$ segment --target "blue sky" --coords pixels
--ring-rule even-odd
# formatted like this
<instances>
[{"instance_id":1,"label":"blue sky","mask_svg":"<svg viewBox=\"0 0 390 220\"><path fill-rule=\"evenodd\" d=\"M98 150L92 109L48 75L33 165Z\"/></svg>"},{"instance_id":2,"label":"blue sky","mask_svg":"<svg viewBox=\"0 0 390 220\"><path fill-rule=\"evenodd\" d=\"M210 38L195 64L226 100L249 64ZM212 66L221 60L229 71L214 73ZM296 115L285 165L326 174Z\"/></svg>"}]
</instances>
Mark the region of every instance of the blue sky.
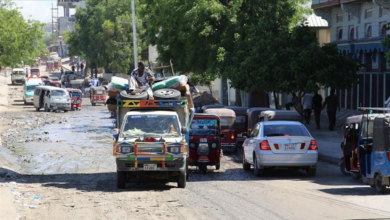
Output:
<instances>
[{"instance_id":1,"label":"blue sky","mask_svg":"<svg viewBox=\"0 0 390 220\"><path fill-rule=\"evenodd\" d=\"M18 7L22 7L22 9L19 9L25 19L29 19L30 18L38 20L42 22L51 22L52 14L51 8L53 3L54 8L57 4L57 0L12 0ZM58 10L59 17L63 16L63 7L59 7ZM71 14L74 14L74 10L71 10Z\"/></svg>"}]
</instances>

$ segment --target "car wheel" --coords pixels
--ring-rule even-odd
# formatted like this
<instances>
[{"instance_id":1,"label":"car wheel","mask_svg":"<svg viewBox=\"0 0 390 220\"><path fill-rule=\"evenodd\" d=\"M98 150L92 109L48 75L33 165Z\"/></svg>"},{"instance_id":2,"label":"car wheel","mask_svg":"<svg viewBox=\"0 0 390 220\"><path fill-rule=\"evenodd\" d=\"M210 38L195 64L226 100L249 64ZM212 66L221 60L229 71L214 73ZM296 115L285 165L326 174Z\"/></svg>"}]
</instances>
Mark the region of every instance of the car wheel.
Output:
<instances>
[{"instance_id":1,"label":"car wheel","mask_svg":"<svg viewBox=\"0 0 390 220\"><path fill-rule=\"evenodd\" d=\"M181 96L181 92L175 89L172 89L167 88L163 89L159 89L154 92L153 91L153 95L155 99L156 100L180 100Z\"/></svg>"},{"instance_id":2,"label":"car wheel","mask_svg":"<svg viewBox=\"0 0 390 220\"><path fill-rule=\"evenodd\" d=\"M361 174L358 172L352 172L351 175L352 179L357 180L359 180L361 178Z\"/></svg>"},{"instance_id":3,"label":"car wheel","mask_svg":"<svg viewBox=\"0 0 390 220\"><path fill-rule=\"evenodd\" d=\"M350 173L346 171L345 164L343 160L341 163L340 161L339 167L341 172L345 175L349 175Z\"/></svg>"},{"instance_id":4,"label":"car wheel","mask_svg":"<svg viewBox=\"0 0 390 220\"><path fill-rule=\"evenodd\" d=\"M13 80L12 83L13 86L15 84Z\"/></svg>"},{"instance_id":5,"label":"car wheel","mask_svg":"<svg viewBox=\"0 0 390 220\"><path fill-rule=\"evenodd\" d=\"M254 175L257 177L264 176L265 172L265 170L264 169L260 169L258 165L258 164L255 154L253 157L254 162L253 160L254 168Z\"/></svg>"},{"instance_id":6,"label":"car wheel","mask_svg":"<svg viewBox=\"0 0 390 220\"><path fill-rule=\"evenodd\" d=\"M117 187L118 189L122 189L125 188L126 182L126 172L122 171L117 171Z\"/></svg>"},{"instance_id":7,"label":"car wheel","mask_svg":"<svg viewBox=\"0 0 390 220\"><path fill-rule=\"evenodd\" d=\"M68 110L64 110L64 112L68 112Z\"/></svg>"},{"instance_id":8,"label":"car wheel","mask_svg":"<svg viewBox=\"0 0 390 220\"><path fill-rule=\"evenodd\" d=\"M49 110L46 104L44 107L44 111L47 112L49 112Z\"/></svg>"},{"instance_id":9,"label":"car wheel","mask_svg":"<svg viewBox=\"0 0 390 220\"><path fill-rule=\"evenodd\" d=\"M216 164L216 170L219 170L220 168L220 164L218 164L220 163Z\"/></svg>"},{"instance_id":10,"label":"car wheel","mask_svg":"<svg viewBox=\"0 0 390 220\"><path fill-rule=\"evenodd\" d=\"M96 103L92 103L92 106L96 106Z\"/></svg>"},{"instance_id":11,"label":"car wheel","mask_svg":"<svg viewBox=\"0 0 390 220\"><path fill-rule=\"evenodd\" d=\"M187 177L185 176L187 176L186 173L182 173L180 172L178 179L178 187L181 188L185 188L186 186Z\"/></svg>"},{"instance_id":12,"label":"car wheel","mask_svg":"<svg viewBox=\"0 0 390 220\"><path fill-rule=\"evenodd\" d=\"M40 108L36 108L36 111L39 112L40 110Z\"/></svg>"},{"instance_id":13,"label":"car wheel","mask_svg":"<svg viewBox=\"0 0 390 220\"><path fill-rule=\"evenodd\" d=\"M252 166L250 164L246 162L245 158L245 154L243 150L242 154L242 158L243 170L247 170L246 171L250 170L250 166Z\"/></svg>"},{"instance_id":14,"label":"car wheel","mask_svg":"<svg viewBox=\"0 0 390 220\"><path fill-rule=\"evenodd\" d=\"M385 187L382 183L382 178L378 173L375 177L374 182L375 180L375 188L378 193L383 194L384 194L386 190L386 185Z\"/></svg>"},{"instance_id":15,"label":"car wheel","mask_svg":"<svg viewBox=\"0 0 390 220\"><path fill-rule=\"evenodd\" d=\"M134 94L134 95L126 93L128 92L124 90L120 92L119 96L121 100L145 100L149 97L148 96L147 92L143 92Z\"/></svg>"},{"instance_id":16,"label":"car wheel","mask_svg":"<svg viewBox=\"0 0 390 220\"><path fill-rule=\"evenodd\" d=\"M27 103L24 99L24 105L27 105Z\"/></svg>"},{"instance_id":17,"label":"car wheel","mask_svg":"<svg viewBox=\"0 0 390 220\"><path fill-rule=\"evenodd\" d=\"M310 176L315 176L316 174L316 168L312 168L308 167L306 170L307 175Z\"/></svg>"}]
</instances>

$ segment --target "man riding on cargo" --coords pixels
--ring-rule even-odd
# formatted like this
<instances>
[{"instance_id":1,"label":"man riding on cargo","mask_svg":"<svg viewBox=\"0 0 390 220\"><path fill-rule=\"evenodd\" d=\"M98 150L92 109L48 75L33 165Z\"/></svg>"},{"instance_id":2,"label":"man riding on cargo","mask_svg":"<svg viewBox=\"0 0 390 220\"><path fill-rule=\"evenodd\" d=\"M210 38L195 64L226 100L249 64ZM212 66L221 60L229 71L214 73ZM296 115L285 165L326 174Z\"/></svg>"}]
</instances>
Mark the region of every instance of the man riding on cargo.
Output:
<instances>
[{"instance_id":1,"label":"man riding on cargo","mask_svg":"<svg viewBox=\"0 0 390 220\"><path fill-rule=\"evenodd\" d=\"M153 72L150 70L145 68L145 63L141 61L141 62L138 63L138 68L134 69L131 73L129 77L129 93L133 95L137 94L137 92L146 91L148 94L148 99L153 100L153 92L151 88L151 86L155 80Z\"/></svg>"}]
</instances>

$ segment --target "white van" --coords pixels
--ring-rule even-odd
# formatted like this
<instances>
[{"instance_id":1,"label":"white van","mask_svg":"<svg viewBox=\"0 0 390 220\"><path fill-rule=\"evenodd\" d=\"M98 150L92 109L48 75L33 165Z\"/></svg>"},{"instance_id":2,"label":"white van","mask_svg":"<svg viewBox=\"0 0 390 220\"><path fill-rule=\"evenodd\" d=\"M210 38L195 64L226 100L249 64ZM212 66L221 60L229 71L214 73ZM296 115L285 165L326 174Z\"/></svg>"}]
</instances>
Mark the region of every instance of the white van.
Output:
<instances>
[{"instance_id":1,"label":"white van","mask_svg":"<svg viewBox=\"0 0 390 220\"><path fill-rule=\"evenodd\" d=\"M21 83L24 84L26 80L26 74L23 68L15 68L12 70L11 79L13 85L17 83Z\"/></svg>"},{"instance_id":2,"label":"white van","mask_svg":"<svg viewBox=\"0 0 390 220\"><path fill-rule=\"evenodd\" d=\"M55 111L62 111L66 112L70 110L71 110L71 99L67 90L52 86L37 86L35 88L33 102L34 106L38 112L42 107L46 112Z\"/></svg>"}]
</instances>

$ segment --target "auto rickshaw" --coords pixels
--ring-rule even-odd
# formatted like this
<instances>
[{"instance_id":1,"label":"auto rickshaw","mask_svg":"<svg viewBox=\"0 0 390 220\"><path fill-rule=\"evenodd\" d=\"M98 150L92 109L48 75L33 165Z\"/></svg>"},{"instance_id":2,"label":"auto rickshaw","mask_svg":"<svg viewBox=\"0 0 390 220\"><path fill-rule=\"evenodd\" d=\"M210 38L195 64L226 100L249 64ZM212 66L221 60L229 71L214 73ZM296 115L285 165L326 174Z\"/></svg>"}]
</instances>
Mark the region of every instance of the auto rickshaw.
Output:
<instances>
[{"instance_id":1,"label":"auto rickshaw","mask_svg":"<svg viewBox=\"0 0 390 220\"><path fill-rule=\"evenodd\" d=\"M54 62L52 61L47 61L46 64L46 72L50 72L54 70Z\"/></svg>"},{"instance_id":2,"label":"auto rickshaw","mask_svg":"<svg viewBox=\"0 0 390 220\"><path fill-rule=\"evenodd\" d=\"M90 96L91 104L94 106L98 103L106 104L107 94L107 93L104 87L91 87L89 93L90 91Z\"/></svg>"},{"instance_id":3,"label":"auto rickshaw","mask_svg":"<svg viewBox=\"0 0 390 220\"><path fill-rule=\"evenodd\" d=\"M253 126L258 122L259 118L259 116L262 111L271 110L271 108L259 107L255 107L253 108L249 108L246 113L246 119L245 121L247 122L246 126L246 130L247 134L250 134L251 131Z\"/></svg>"},{"instance_id":4,"label":"auto rickshaw","mask_svg":"<svg viewBox=\"0 0 390 220\"><path fill-rule=\"evenodd\" d=\"M259 121L297 121L302 123L302 117L298 112L289 110L280 110L272 109L274 110L270 110L262 111L258 117L259 117Z\"/></svg>"},{"instance_id":5,"label":"auto rickshaw","mask_svg":"<svg viewBox=\"0 0 390 220\"><path fill-rule=\"evenodd\" d=\"M214 104L210 105L206 105L202 106L202 107L199 111L199 113L204 113L206 109L215 109L224 108L227 106L220 104Z\"/></svg>"},{"instance_id":6,"label":"auto rickshaw","mask_svg":"<svg viewBox=\"0 0 390 220\"><path fill-rule=\"evenodd\" d=\"M84 80L82 79L78 79L74 80L70 80L69 87L69 88L82 89L84 82Z\"/></svg>"},{"instance_id":7,"label":"auto rickshaw","mask_svg":"<svg viewBox=\"0 0 390 220\"><path fill-rule=\"evenodd\" d=\"M54 60L53 63L53 69L59 70L61 67L61 61L59 60Z\"/></svg>"},{"instance_id":8,"label":"auto rickshaw","mask_svg":"<svg viewBox=\"0 0 390 220\"><path fill-rule=\"evenodd\" d=\"M221 127L221 131L224 136L222 137L221 144L222 148L229 150L233 150L236 153L238 149L236 145L235 132L233 128L233 125L235 121L236 115L234 111L230 109L222 108L220 109L206 109L203 113L209 114L213 114L219 116L220 120Z\"/></svg>"},{"instance_id":9,"label":"auto rickshaw","mask_svg":"<svg viewBox=\"0 0 390 220\"><path fill-rule=\"evenodd\" d=\"M220 168L220 161L222 156L221 145L221 139L220 126L220 119L217 115L205 114L195 114L190 127L189 138L190 141L189 146L189 166L198 166L199 169L204 175L207 171L207 166L215 166L218 171Z\"/></svg>"},{"instance_id":10,"label":"auto rickshaw","mask_svg":"<svg viewBox=\"0 0 390 220\"><path fill-rule=\"evenodd\" d=\"M67 88L66 90L68 91L71 98L71 110L81 110L82 106L82 94L81 90L72 88Z\"/></svg>"},{"instance_id":11,"label":"auto rickshaw","mask_svg":"<svg viewBox=\"0 0 390 220\"><path fill-rule=\"evenodd\" d=\"M362 144L359 146L358 151L359 162L361 175L365 178L367 184L376 189L378 193L386 193L386 187L390 186L390 142L389 138L390 134L390 114L381 114L374 118L372 129L372 133L368 132L362 135L367 135L367 140L371 134L373 139L372 143ZM366 130L370 130L369 124L362 125L363 129L366 125Z\"/></svg>"},{"instance_id":12,"label":"auto rickshaw","mask_svg":"<svg viewBox=\"0 0 390 220\"><path fill-rule=\"evenodd\" d=\"M245 137L243 135L244 132L246 132L246 113L248 109L247 107L232 106L228 106L227 109L230 109L234 111L236 115L235 124L234 122L233 129L235 130L236 144L238 146L242 146L243 142L245 141Z\"/></svg>"}]
</instances>

